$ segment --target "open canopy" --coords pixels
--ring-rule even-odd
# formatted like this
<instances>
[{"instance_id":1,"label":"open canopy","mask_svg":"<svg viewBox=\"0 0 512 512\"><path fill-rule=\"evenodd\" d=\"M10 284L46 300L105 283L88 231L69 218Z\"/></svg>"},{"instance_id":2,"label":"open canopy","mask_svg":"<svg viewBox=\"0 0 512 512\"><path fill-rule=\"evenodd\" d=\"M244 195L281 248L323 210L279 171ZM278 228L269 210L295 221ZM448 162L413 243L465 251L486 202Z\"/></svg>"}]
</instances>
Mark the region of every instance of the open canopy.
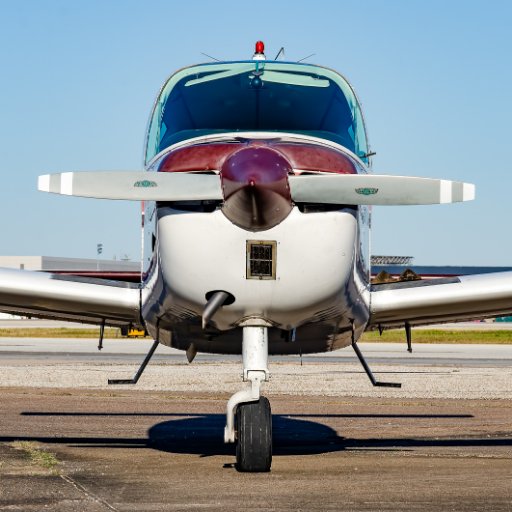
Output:
<instances>
[{"instance_id":1,"label":"open canopy","mask_svg":"<svg viewBox=\"0 0 512 512\"><path fill-rule=\"evenodd\" d=\"M362 113L356 97L349 83L340 75L331 70L313 65L270 61L243 61L237 62L204 64L186 68L172 75L162 89L153 109L148 132L146 148L146 163L150 162L159 152L176 143L193 137L224 132L249 131L273 131L305 134L331 140L345 147L365 160L368 150Z\"/></svg>"}]
</instances>

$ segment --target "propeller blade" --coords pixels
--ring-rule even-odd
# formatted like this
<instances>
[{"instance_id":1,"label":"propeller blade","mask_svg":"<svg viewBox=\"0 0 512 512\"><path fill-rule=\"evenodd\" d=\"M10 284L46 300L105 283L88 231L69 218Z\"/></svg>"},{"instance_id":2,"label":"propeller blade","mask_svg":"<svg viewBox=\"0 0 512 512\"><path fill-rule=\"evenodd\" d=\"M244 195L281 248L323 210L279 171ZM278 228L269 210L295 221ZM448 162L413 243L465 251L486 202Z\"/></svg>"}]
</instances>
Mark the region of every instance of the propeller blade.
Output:
<instances>
[{"instance_id":1,"label":"propeller blade","mask_svg":"<svg viewBox=\"0 0 512 512\"><path fill-rule=\"evenodd\" d=\"M220 176L216 175L199 173L169 173L130 171L102 171L98 172L69 172L58 174L41 175L38 179L38 189L42 191L65 195L106 199L145 201L143 200L166 201L199 200L215 200L223 198Z\"/></svg>"},{"instance_id":2,"label":"propeller blade","mask_svg":"<svg viewBox=\"0 0 512 512\"><path fill-rule=\"evenodd\" d=\"M359 205L419 205L451 203L472 200L475 196L475 188L474 184L444 180L405 176L336 174L337 175L308 175L288 176L292 199L296 202Z\"/></svg>"}]
</instances>

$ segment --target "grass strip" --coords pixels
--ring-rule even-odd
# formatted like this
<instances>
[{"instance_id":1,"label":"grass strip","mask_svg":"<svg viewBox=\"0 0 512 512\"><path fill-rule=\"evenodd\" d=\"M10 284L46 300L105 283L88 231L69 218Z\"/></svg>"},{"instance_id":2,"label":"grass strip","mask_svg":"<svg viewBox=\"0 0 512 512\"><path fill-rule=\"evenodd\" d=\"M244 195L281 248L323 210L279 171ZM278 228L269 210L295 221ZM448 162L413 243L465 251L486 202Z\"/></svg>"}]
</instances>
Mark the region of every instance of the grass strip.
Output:
<instances>
[{"instance_id":1,"label":"grass strip","mask_svg":"<svg viewBox=\"0 0 512 512\"><path fill-rule=\"evenodd\" d=\"M429 329L413 329L412 336L413 343L463 343L486 344L512 344L512 330L451 330ZM2 328L0 332L0 337L9 338L96 338L99 334L99 329L61 328ZM369 331L365 333L360 341L367 342L405 342L405 333L403 329L385 330L381 337L378 331ZM118 328L106 328L104 337L110 339L124 339Z\"/></svg>"},{"instance_id":2,"label":"grass strip","mask_svg":"<svg viewBox=\"0 0 512 512\"><path fill-rule=\"evenodd\" d=\"M95 338L99 336L99 328L53 328L39 328L4 328L0 329L0 337L17 338ZM104 338L122 338L119 328L105 328Z\"/></svg>"},{"instance_id":3,"label":"grass strip","mask_svg":"<svg viewBox=\"0 0 512 512\"><path fill-rule=\"evenodd\" d=\"M458 330L412 329L412 343L425 343L434 344L438 343L449 344L512 344L512 331L506 330ZM360 341L365 342L401 342L405 343L405 333L404 329L394 329L390 330L385 330L380 337L379 331L369 331L364 333Z\"/></svg>"},{"instance_id":4,"label":"grass strip","mask_svg":"<svg viewBox=\"0 0 512 512\"><path fill-rule=\"evenodd\" d=\"M52 473L56 474L56 467L59 463L56 457L53 453L47 451L41 447L38 443L31 441L13 441L12 446L18 450L23 451L30 460L32 464L52 471Z\"/></svg>"}]
</instances>

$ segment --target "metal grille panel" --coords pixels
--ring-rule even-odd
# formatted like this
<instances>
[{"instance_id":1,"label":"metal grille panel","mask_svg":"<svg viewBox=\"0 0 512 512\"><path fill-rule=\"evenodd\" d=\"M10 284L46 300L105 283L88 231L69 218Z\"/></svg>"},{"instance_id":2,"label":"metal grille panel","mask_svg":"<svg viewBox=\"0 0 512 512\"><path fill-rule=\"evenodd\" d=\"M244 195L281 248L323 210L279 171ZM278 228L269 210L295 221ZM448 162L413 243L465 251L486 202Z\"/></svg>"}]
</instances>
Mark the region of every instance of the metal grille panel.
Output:
<instances>
[{"instance_id":1,"label":"metal grille panel","mask_svg":"<svg viewBox=\"0 0 512 512\"><path fill-rule=\"evenodd\" d=\"M276 241L247 241L247 279L275 279L276 259Z\"/></svg>"}]
</instances>

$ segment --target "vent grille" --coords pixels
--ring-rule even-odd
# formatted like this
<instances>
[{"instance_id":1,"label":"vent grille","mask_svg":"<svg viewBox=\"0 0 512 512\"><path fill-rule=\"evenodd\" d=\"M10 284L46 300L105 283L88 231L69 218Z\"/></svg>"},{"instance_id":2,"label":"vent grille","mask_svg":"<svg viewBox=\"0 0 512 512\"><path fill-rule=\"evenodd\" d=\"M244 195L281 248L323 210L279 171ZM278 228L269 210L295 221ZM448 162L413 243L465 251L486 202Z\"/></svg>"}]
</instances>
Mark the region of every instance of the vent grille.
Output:
<instances>
[{"instance_id":1,"label":"vent grille","mask_svg":"<svg viewBox=\"0 0 512 512\"><path fill-rule=\"evenodd\" d=\"M276 279L276 247L277 245L275 241L247 241L247 279Z\"/></svg>"}]
</instances>

